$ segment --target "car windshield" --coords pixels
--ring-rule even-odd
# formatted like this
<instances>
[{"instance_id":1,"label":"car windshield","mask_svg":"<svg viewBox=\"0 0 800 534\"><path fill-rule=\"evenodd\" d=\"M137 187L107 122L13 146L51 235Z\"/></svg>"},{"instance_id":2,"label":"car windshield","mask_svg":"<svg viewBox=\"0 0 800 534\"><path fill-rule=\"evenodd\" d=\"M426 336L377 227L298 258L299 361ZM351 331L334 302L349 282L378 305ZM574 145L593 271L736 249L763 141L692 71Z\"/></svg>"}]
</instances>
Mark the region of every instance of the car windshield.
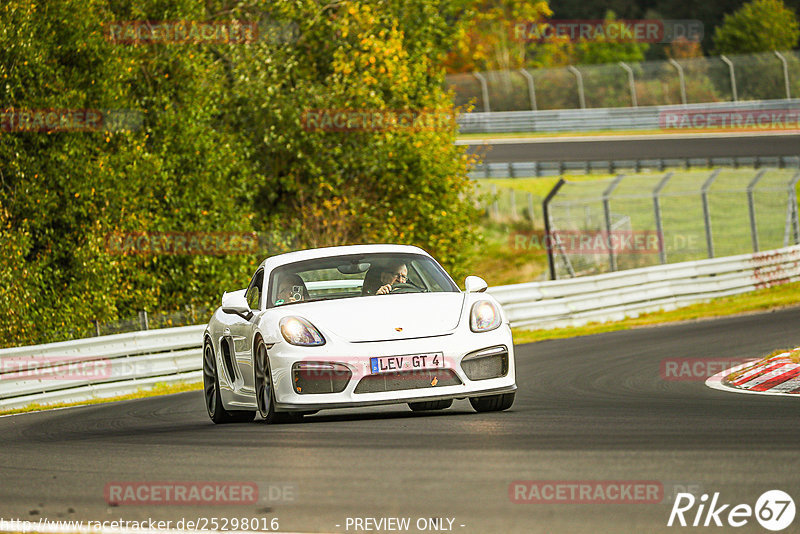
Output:
<instances>
[{"instance_id":1,"label":"car windshield","mask_svg":"<svg viewBox=\"0 0 800 534\"><path fill-rule=\"evenodd\" d=\"M440 292L459 292L458 288L444 270L429 257L417 254L394 254L380 253L329 257L288 264L273 270L270 277L268 307L281 306L294 303L358 297L383 297L388 294Z\"/></svg>"}]
</instances>

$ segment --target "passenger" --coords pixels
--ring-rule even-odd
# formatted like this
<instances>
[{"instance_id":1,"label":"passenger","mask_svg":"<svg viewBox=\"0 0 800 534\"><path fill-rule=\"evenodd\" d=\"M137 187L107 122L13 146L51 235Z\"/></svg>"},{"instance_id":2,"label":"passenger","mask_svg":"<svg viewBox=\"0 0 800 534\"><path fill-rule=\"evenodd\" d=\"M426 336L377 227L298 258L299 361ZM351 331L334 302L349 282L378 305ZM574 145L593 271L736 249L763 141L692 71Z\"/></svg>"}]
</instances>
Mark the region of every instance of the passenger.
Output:
<instances>
[{"instance_id":1,"label":"passenger","mask_svg":"<svg viewBox=\"0 0 800 534\"><path fill-rule=\"evenodd\" d=\"M275 304L277 305L292 302L302 301L308 299L308 293L304 282L300 276L296 274L282 275L277 291Z\"/></svg>"}]
</instances>

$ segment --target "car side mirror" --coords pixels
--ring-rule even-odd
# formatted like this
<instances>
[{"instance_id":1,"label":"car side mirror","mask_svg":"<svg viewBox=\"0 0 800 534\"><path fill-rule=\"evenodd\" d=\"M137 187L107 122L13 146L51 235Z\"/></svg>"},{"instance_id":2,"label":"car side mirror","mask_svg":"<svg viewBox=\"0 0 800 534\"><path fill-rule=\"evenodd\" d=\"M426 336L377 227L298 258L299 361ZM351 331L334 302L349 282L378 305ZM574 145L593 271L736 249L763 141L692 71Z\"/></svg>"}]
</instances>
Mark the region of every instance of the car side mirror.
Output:
<instances>
[{"instance_id":1,"label":"car side mirror","mask_svg":"<svg viewBox=\"0 0 800 534\"><path fill-rule=\"evenodd\" d=\"M465 288L466 292L471 293L478 293L486 291L488 285L486 281L480 277L476 276L467 276L465 280Z\"/></svg>"},{"instance_id":2,"label":"car side mirror","mask_svg":"<svg viewBox=\"0 0 800 534\"><path fill-rule=\"evenodd\" d=\"M225 313L238 315L248 321L253 315L245 297L246 289L244 289L228 293L229 292L224 292L222 299L222 311Z\"/></svg>"}]
</instances>

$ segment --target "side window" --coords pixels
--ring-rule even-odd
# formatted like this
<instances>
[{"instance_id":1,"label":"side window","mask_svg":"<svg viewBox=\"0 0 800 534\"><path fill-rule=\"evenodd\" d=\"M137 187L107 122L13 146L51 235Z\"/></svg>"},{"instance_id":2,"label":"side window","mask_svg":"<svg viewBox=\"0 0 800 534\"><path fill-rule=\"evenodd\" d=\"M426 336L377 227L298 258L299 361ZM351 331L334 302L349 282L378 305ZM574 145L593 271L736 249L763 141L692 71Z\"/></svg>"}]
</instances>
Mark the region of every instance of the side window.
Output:
<instances>
[{"instance_id":1,"label":"side window","mask_svg":"<svg viewBox=\"0 0 800 534\"><path fill-rule=\"evenodd\" d=\"M263 286L264 272L261 268L255 275L248 288L246 293L246 297L248 304L251 309L259 309L260 303L260 299Z\"/></svg>"}]
</instances>

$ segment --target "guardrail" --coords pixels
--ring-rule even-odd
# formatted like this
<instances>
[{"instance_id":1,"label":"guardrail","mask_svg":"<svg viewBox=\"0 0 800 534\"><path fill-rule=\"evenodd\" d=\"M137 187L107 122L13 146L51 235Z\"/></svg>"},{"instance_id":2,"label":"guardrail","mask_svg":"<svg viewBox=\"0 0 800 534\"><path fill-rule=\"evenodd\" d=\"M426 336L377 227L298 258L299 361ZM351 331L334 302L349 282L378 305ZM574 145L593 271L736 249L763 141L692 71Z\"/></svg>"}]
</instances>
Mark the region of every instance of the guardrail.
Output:
<instances>
[{"instance_id":1,"label":"guardrail","mask_svg":"<svg viewBox=\"0 0 800 534\"><path fill-rule=\"evenodd\" d=\"M635 172L662 171L672 169L683 169L721 167L739 168L744 167L760 168L764 167L787 168L800 168L800 156L738 156L732 157L697 158L673 158L622 160L557 161L480 163L468 173L468 177L473 179L490 178L521 178L551 176L562 176L570 174L590 174L594 173L611 174L624 170Z\"/></svg>"},{"instance_id":2,"label":"guardrail","mask_svg":"<svg viewBox=\"0 0 800 534\"><path fill-rule=\"evenodd\" d=\"M457 118L460 134L475 133L545 132L570 132L616 130L658 130L671 123L666 118L675 114L690 116L697 123L699 113L717 114L730 112L736 113L755 112L783 112L783 121L787 112L797 112L800 108L800 98L789 99L655 106L619 108L600 108L524 111L492 112L477 112L461 114ZM767 125L754 123L754 129L774 129L785 128L787 124L774 124L771 119ZM714 127L710 124L703 128L712 131L718 130L719 124ZM797 117L793 114L792 124L797 130Z\"/></svg>"},{"instance_id":3,"label":"guardrail","mask_svg":"<svg viewBox=\"0 0 800 534\"><path fill-rule=\"evenodd\" d=\"M571 279L493 287L488 290L502 304L514 327L543 328L583 324L593 321L609 321L660 309L670 309L715 297L737 294L768 286L800 280L800 245L772 251L691 262L655 266ZM126 394L159 382L168 383L202 380L202 325L121 334L43 345L5 349L0 350L0 409L18 408L34 403L77 402Z\"/></svg>"},{"instance_id":4,"label":"guardrail","mask_svg":"<svg viewBox=\"0 0 800 534\"><path fill-rule=\"evenodd\" d=\"M48 404L62 402L75 402L127 394L158 383L171 383L202 380L202 334L205 325L136 332L24 347L19 347L0 350L0 409L14 409L35 403Z\"/></svg>"},{"instance_id":5,"label":"guardrail","mask_svg":"<svg viewBox=\"0 0 800 534\"><path fill-rule=\"evenodd\" d=\"M550 328L566 326L580 326L590 322L606 322L657 310L667 310L713 298L743 293L757 289L800 280L800 244L777 250L712 259L647 267L570 279L493 287L488 290L503 306L513 327Z\"/></svg>"}]
</instances>

